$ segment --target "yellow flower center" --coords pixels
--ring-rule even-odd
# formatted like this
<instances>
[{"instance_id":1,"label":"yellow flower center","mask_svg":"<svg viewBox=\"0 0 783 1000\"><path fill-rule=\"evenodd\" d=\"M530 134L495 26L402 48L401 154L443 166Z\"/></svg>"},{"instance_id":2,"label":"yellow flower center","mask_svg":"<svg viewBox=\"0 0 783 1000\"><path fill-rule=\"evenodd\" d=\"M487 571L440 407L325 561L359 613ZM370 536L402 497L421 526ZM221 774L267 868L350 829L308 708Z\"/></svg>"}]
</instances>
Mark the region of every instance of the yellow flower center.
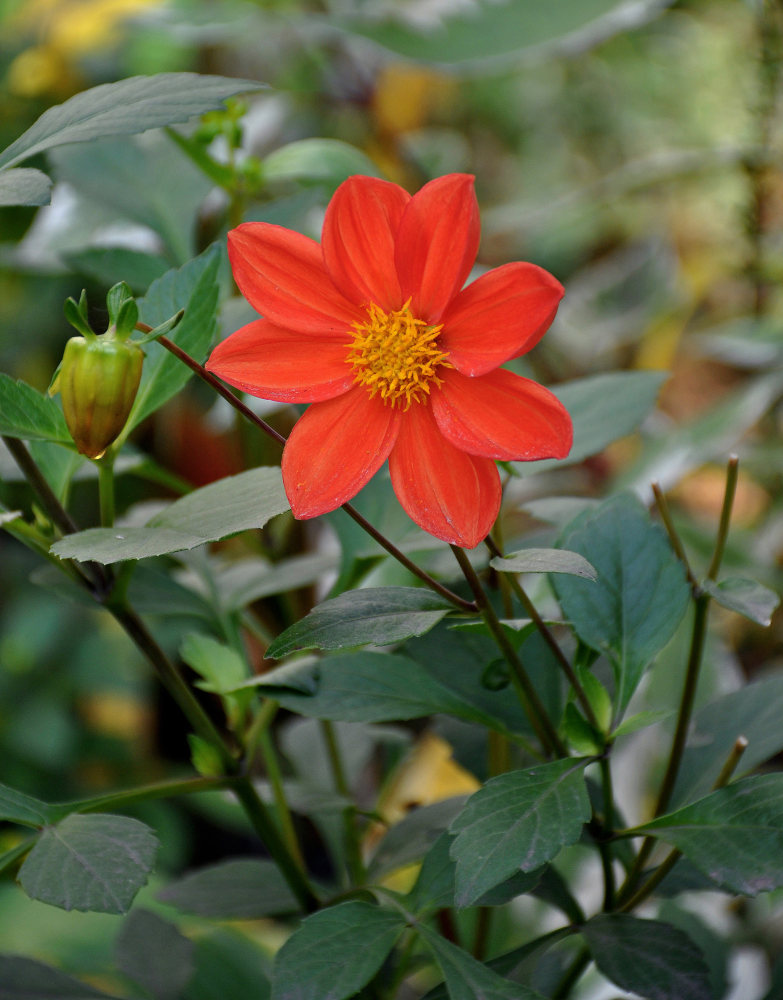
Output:
<instances>
[{"instance_id":1,"label":"yellow flower center","mask_svg":"<svg viewBox=\"0 0 783 1000\"><path fill-rule=\"evenodd\" d=\"M438 367L452 367L447 360L448 354L441 350L437 341L443 325L431 326L411 313L409 300L402 308L387 313L375 304L369 305L367 320L353 324L353 339L347 359L355 371L355 382L366 386L372 399L378 393L384 403L408 409L413 402L425 402L433 382L438 386L443 380L436 375Z\"/></svg>"}]
</instances>

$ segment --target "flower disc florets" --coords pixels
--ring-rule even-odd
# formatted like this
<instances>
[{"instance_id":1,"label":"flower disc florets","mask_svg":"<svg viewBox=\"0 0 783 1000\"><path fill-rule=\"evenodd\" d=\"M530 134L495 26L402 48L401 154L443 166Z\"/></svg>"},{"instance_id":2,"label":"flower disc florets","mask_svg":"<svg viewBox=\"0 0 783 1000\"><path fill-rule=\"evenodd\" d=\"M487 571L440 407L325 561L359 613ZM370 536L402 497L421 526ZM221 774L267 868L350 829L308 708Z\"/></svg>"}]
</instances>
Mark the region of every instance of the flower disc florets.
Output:
<instances>
[{"instance_id":1,"label":"flower disc florets","mask_svg":"<svg viewBox=\"0 0 783 1000\"><path fill-rule=\"evenodd\" d=\"M437 374L438 367L453 367L447 362L448 354L440 349L437 339L443 325L432 326L412 315L409 299L401 309L387 312L373 303L367 308L368 319L353 324L354 337L347 360L355 370L355 382L367 387L371 398L378 394L385 403L407 410L413 402L424 402L430 392L432 382L438 387L443 381Z\"/></svg>"}]
</instances>

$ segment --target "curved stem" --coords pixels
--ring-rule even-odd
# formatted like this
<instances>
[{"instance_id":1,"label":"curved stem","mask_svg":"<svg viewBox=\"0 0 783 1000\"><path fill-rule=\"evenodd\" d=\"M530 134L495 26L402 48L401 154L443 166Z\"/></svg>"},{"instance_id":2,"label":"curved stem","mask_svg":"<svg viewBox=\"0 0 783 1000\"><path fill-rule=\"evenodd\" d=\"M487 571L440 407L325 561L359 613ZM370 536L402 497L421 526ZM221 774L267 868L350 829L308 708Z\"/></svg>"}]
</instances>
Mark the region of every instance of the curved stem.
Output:
<instances>
[{"instance_id":1,"label":"curved stem","mask_svg":"<svg viewBox=\"0 0 783 1000\"><path fill-rule=\"evenodd\" d=\"M479 611L511 669L510 676L524 710L543 748L548 755L565 757L569 754L549 718L548 714L494 610L464 550L458 546L450 545L456 559L474 595Z\"/></svg>"},{"instance_id":2,"label":"curved stem","mask_svg":"<svg viewBox=\"0 0 783 1000\"><path fill-rule=\"evenodd\" d=\"M347 503L341 507L354 521L399 562L428 586L462 610L474 612L478 609L474 603L466 601L438 582L411 560L357 511L351 504ZM243 416L280 445L285 445L287 439L259 417L216 378L194 359L165 336L157 338L159 343L185 364ZM151 328L141 323L136 327L145 332L150 332Z\"/></svg>"},{"instance_id":3,"label":"curved stem","mask_svg":"<svg viewBox=\"0 0 783 1000\"><path fill-rule=\"evenodd\" d=\"M504 574L514 592L533 623L554 656L573 689L588 720L595 730L600 733L601 727L596 717L591 703L570 662L563 652L560 646L546 623L514 574ZM503 553L491 537L487 536L485 543L494 557L503 558Z\"/></svg>"}]
</instances>

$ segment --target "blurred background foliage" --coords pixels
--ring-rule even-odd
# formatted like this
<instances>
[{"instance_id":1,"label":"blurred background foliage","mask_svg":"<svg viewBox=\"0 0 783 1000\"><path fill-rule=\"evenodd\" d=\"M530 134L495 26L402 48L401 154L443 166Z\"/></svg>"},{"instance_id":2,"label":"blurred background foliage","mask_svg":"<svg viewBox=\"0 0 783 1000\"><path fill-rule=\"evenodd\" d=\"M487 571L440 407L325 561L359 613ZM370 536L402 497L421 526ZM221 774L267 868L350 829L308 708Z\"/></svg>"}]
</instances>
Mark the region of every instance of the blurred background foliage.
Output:
<instances>
[{"instance_id":1,"label":"blurred background foliage","mask_svg":"<svg viewBox=\"0 0 783 1000\"><path fill-rule=\"evenodd\" d=\"M171 136L158 133L59 148L42 164L56 181L51 207L0 209L0 368L45 390L68 335L61 302L85 287L95 303L115 281L126 280L140 294L169 267L182 265L243 217L279 222L318 237L323 208L333 190L349 173L377 173L414 190L431 177L454 170L475 173L482 218L481 268L525 258L552 270L568 291L555 327L521 368L550 383L618 369L666 370L658 407L640 431L584 462L512 484L518 504L552 494L597 496L627 486L648 497L652 479L670 492L678 524L698 559L708 548L722 497L724 458L735 449L741 456L741 476L728 563L780 590L783 549L783 301L783 190L780 103L783 15L780 4L761 0L548 0L16 0L4 0L0 6L1 149L15 139L48 107L94 84L168 70L190 70L266 81L270 89ZM0 535L0 757L3 781L46 799L61 799L166 776L187 760L183 726L132 647L105 616L52 597L50 576L12 539ZM276 463L272 446L238 437L229 417L200 386L191 386L141 427L132 442L149 457L118 480L122 507L238 471L245 461ZM63 914L27 899L8 882L0 884L0 936L4 949L32 954L45 920L50 958L75 969L99 962L116 925L111 917ZM164 834L164 874L248 847L248 833L232 813L188 804L145 804L143 814ZM766 632L728 615L716 637L704 688L724 690L780 661L781 618ZM289 601L267 599L258 612L273 633L305 611L313 592L302 590ZM165 634L171 649L208 614L189 590ZM299 552L307 532L280 518L263 542L272 557ZM96 522L95 477L83 467L70 496L82 524ZM0 501L12 509L28 497L11 462L1 456ZM437 757L422 799L470 780ZM232 197L193 162L200 155L230 171ZM227 297L220 320L225 334L244 322L247 306ZM651 684L653 708L672 701L663 660ZM540 522L516 516L507 533L541 531ZM470 758L469 736L448 731L459 757ZM395 570L370 560L376 580L394 579ZM186 582L199 570L182 558L178 572ZM290 427L291 416L282 409L273 418ZM391 739L389 760L401 752Z\"/></svg>"}]
</instances>

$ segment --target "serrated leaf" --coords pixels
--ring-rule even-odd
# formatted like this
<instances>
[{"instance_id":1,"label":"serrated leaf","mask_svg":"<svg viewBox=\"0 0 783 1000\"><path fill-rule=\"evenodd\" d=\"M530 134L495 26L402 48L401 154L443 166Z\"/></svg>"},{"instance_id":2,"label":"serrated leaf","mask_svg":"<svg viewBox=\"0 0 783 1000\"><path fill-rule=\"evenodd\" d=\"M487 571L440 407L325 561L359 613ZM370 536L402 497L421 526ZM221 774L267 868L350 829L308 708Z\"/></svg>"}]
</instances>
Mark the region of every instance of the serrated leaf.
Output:
<instances>
[{"instance_id":1,"label":"serrated leaf","mask_svg":"<svg viewBox=\"0 0 783 1000\"><path fill-rule=\"evenodd\" d=\"M780 707L783 702L783 673L777 672L761 678L704 706L695 713L675 790L673 801L676 805L706 794L712 787L739 736L747 737L748 745L739 763L738 774L746 773L774 756L783 749L783 728L780 723Z\"/></svg>"},{"instance_id":2,"label":"serrated leaf","mask_svg":"<svg viewBox=\"0 0 783 1000\"><path fill-rule=\"evenodd\" d=\"M123 913L128 910L138 890L145 884L153 866L158 846L157 838L151 829L137 820L123 816L103 814L72 814L57 825L46 828L21 867L18 878L26 893L32 898L66 909L112 913Z\"/></svg>"},{"instance_id":3,"label":"serrated leaf","mask_svg":"<svg viewBox=\"0 0 783 1000\"><path fill-rule=\"evenodd\" d=\"M563 535L562 546L583 554L598 571L598 581L590 582L567 576L555 576L552 582L565 616L571 621L578 636L593 649L607 654L615 671L617 708L620 712L626 707L647 666L670 639L687 609L690 593L683 568L672 551L662 530L652 523L646 510L637 498L623 493L605 502L595 511L582 514Z\"/></svg>"},{"instance_id":4,"label":"serrated leaf","mask_svg":"<svg viewBox=\"0 0 783 1000\"><path fill-rule=\"evenodd\" d=\"M114 83L103 84L77 94L62 104L48 109L29 129L0 155L0 166L10 166L45 150L68 143L85 141L106 136L132 134L185 121L195 116L219 107L225 99L237 94L262 89L264 85L256 81L202 75L182 72L131 77Z\"/></svg>"},{"instance_id":5,"label":"serrated leaf","mask_svg":"<svg viewBox=\"0 0 783 1000\"><path fill-rule=\"evenodd\" d=\"M13 168L0 171L0 206L38 206L48 204L50 200L52 181L48 176L41 171L31 168Z\"/></svg>"},{"instance_id":6,"label":"serrated leaf","mask_svg":"<svg viewBox=\"0 0 783 1000\"><path fill-rule=\"evenodd\" d=\"M526 987L505 979L460 948L422 924L417 926L417 931L423 941L434 955L444 977L449 996L453 1000L545 1000L541 995Z\"/></svg>"},{"instance_id":7,"label":"serrated leaf","mask_svg":"<svg viewBox=\"0 0 783 1000\"><path fill-rule=\"evenodd\" d=\"M402 915L360 901L343 903L316 913L304 920L299 928L286 942L277 954L273 977L272 1000L344 1000L358 992L378 970L406 926Z\"/></svg>"},{"instance_id":8,"label":"serrated leaf","mask_svg":"<svg viewBox=\"0 0 783 1000\"><path fill-rule=\"evenodd\" d=\"M783 774L774 773L744 779L716 791L695 803L643 825L639 830L656 836L679 849L690 861L713 881L734 892L751 896L783 886Z\"/></svg>"},{"instance_id":9,"label":"serrated leaf","mask_svg":"<svg viewBox=\"0 0 783 1000\"><path fill-rule=\"evenodd\" d=\"M491 779L469 799L464 809L451 825L450 832L457 835L451 845L452 856L456 861L456 904L461 907L470 905L495 886L518 871L529 872L552 860L562 847L575 842L590 814L590 805L583 774L588 759L570 758L522 770L510 772Z\"/></svg>"},{"instance_id":10,"label":"serrated leaf","mask_svg":"<svg viewBox=\"0 0 783 1000\"><path fill-rule=\"evenodd\" d=\"M347 592L317 606L303 619L287 629L273 641L266 653L267 657L280 658L296 651L313 648L336 649L371 643L377 645L389 645L427 632L452 610L452 606L444 599L424 589L409 587L383 587Z\"/></svg>"},{"instance_id":11,"label":"serrated leaf","mask_svg":"<svg viewBox=\"0 0 783 1000\"><path fill-rule=\"evenodd\" d=\"M156 1000L178 1000L191 979L194 971L194 944L178 930L175 925L148 910L134 909L123 924L115 946L115 957L118 968L131 980L141 986Z\"/></svg>"},{"instance_id":12,"label":"serrated leaf","mask_svg":"<svg viewBox=\"0 0 783 1000\"><path fill-rule=\"evenodd\" d=\"M604 914L591 918L581 929L598 968L619 987L651 1000L713 1000L709 972L701 951L681 929L657 920L640 919L623 914Z\"/></svg>"},{"instance_id":13,"label":"serrated leaf","mask_svg":"<svg viewBox=\"0 0 783 1000\"><path fill-rule=\"evenodd\" d=\"M444 833L438 839L423 860L417 880L406 902L407 906L415 912L429 911L454 906L456 862L450 856L451 835ZM498 906L533 890L541 878L541 870L527 873L518 872L476 900L477 906Z\"/></svg>"},{"instance_id":14,"label":"serrated leaf","mask_svg":"<svg viewBox=\"0 0 783 1000\"><path fill-rule=\"evenodd\" d=\"M0 821L6 821L33 827L42 827L51 822L54 814L53 808L44 802L0 783Z\"/></svg>"},{"instance_id":15,"label":"serrated leaf","mask_svg":"<svg viewBox=\"0 0 783 1000\"><path fill-rule=\"evenodd\" d=\"M506 731L505 725L447 688L429 675L415 662L404 656L372 652L358 653L295 661L252 679L246 685L258 687L284 707L299 714L316 718L350 722L376 722L410 719L436 713L441 713Z\"/></svg>"},{"instance_id":16,"label":"serrated leaf","mask_svg":"<svg viewBox=\"0 0 783 1000\"><path fill-rule=\"evenodd\" d=\"M65 422L62 410L54 400L40 393L27 383L13 379L5 373L0 372L0 434L27 440L39 439L72 444L72 439Z\"/></svg>"},{"instance_id":17,"label":"serrated leaf","mask_svg":"<svg viewBox=\"0 0 783 1000\"><path fill-rule=\"evenodd\" d=\"M267 916L295 912L298 908L298 904L276 865L272 861L256 859L233 859L194 871L166 887L157 894L158 899L184 912L214 919L259 919Z\"/></svg>"},{"instance_id":18,"label":"serrated leaf","mask_svg":"<svg viewBox=\"0 0 783 1000\"><path fill-rule=\"evenodd\" d=\"M0 1000L96 1000L96 998L108 998L109 994L101 992L48 965L26 957L10 955L0 955Z\"/></svg>"},{"instance_id":19,"label":"serrated leaf","mask_svg":"<svg viewBox=\"0 0 783 1000\"><path fill-rule=\"evenodd\" d=\"M290 508L283 489L280 469L276 467L261 467L219 480L181 498L153 517L146 526L96 528L66 536L52 546L51 551L61 558L74 558L81 561L92 560L107 564L123 560L145 558L188 549L246 530L260 528L272 517Z\"/></svg>"},{"instance_id":20,"label":"serrated leaf","mask_svg":"<svg viewBox=\"0 0 783 1000\"><path fill-rule=\"evenodd\" d=\"M553 386L552 390L571 415L574 429L574 441L568 456L564 459L512 464L520 476L577 463L604 450L607 445L635 431L655 405L658 392L667 375L660 372L612 372L579 379Z\"/></svg>"},{"instance_id":21,"label":"serrated leaf","mask_svg":"<svg viewBox=\"0 0 783 1000\"><path fill-rule=\"evenodd\" d=\"M738 613L758 624L766 627L771 624L771 617L780 602L778 594L756 581L740 578L729 578L717 583L708 579L701 584L702 589L712 597L721 606Z\"/></svg>"},{"instance_id":22,"label":"serrated leaf","mask_svg":"<svg viewBox=\"0 0 783 1000\"><path fill-rule=\"evenodd\" d=\"M185 316L171 334L170 339L196 360L202 361L213 341L217 330L216 314L219 291L217 277L222 251L212 247L177 270L169 271L151 285L145 297L139 301L140 319L154 329L184 308ZM192 376L191 370L157 342L150 342L144 349L146 355L139 389L124 432L126 434L180 390Z\"/></svg>"},{"instance_id":23,"label":"serrated leaf","mask_svg":"<svg viewBox=\"0 0 783 1000\"><path fill-rule=\"evenodd\" d=\"M378 17L344 17L337 20L337 27L367 39L405 58L450 65L468 64L523 54L540 46L584 47L628 26L628 11L619 16L625 5L615 0L583 0L546 7L537 4L518 3L513 0L480 0L466 9L459 5L445 5L437 23L425 30L394 15L382 19ZM642 23L672 0L647 0L634 8L634 23Z\"/></svg>"},{"instance_id":24,"label":"serrated leaf","mask_svg":"<svg viewBox=\"0 0 783 1000\"><path fill-rule=\"evenodd\" d=\"M358 148L342 141L324 138L310 138L296 141L280 147L266 157L263 163L264 177L267 182L296 180L327 182L335 187L351 175L359 174L380 177L380 173L374 162Z\"/></svg>"},{"instance_id":25,"label":"serrated leaf","mask_svg":"<svg viewBox=\"0 0 783 1000\"><path fill-rule=\"evenodd\" d=\"M556 573L573 575L593 581L598 577L595 569L585 558L577 553L561 549L529 548L501 557L496 557L490 560L490 566L501 572L524 573Z\"/></svg>"}]
</instances>

